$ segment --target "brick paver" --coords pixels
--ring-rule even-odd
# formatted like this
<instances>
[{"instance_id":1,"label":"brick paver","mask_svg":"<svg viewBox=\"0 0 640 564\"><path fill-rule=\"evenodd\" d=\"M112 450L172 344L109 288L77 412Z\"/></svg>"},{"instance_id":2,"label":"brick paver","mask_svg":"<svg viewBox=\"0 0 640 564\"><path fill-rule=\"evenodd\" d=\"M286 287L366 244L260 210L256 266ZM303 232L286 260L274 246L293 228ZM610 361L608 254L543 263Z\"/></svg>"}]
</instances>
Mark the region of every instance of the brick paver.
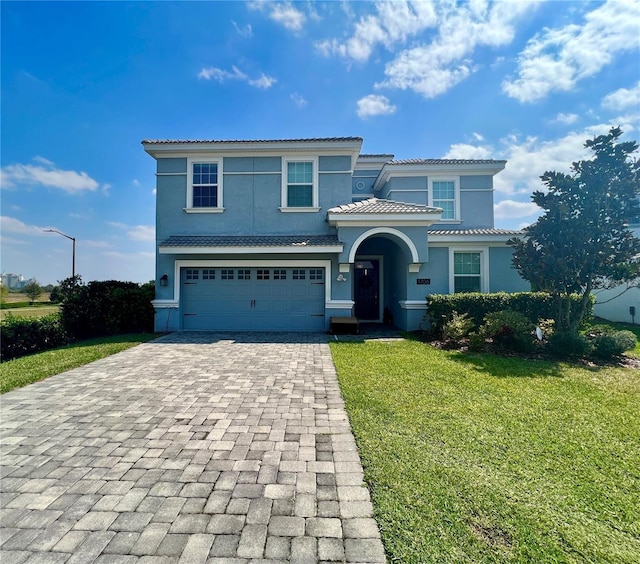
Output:
<instances>
[{"instance_id":1,"label":"brick paver","mask_svg":"<svg viewBox=\"0 0 640 564\"><path fill-rule=\"evenodd\" d=\"M325 335L309 334L258 334L176 333L4 395L0 398L0 561L5 562L166 562L193 563L238 562L386 562L354 439L348 421Z\"/></svg>"}]
</instances>

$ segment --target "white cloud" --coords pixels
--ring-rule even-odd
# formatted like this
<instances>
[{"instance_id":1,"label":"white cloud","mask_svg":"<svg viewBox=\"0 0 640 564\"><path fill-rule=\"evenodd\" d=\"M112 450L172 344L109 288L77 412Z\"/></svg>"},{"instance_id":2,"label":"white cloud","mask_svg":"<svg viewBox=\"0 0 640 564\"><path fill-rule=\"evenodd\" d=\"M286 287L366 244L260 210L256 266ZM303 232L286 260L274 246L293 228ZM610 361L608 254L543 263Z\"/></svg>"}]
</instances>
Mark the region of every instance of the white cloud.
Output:
<instances>
[{"instance_id":1,"label":"white cloud","mask_svg":"<svg viewBox=\"0 0 640 564\"><path fill-rule=\"evenodd\" d=\"M137 179L133 179L132 182L133 185L136 186L140 186L141 184L139 180Z\"/></svg>"},{"instance_id":2,"label":"white cloud","mask_svg":"<svg viewBox=\"0 0 640 564\"><path fill-rule=\"evenodd\" d=\"M110 226L120 230L126 231L130 240L139 241L155 241L155 226L142 225L132 226L119 222L109 221L104 222Z\"/></svg>"},{"instance_id":3,"label":"white cloud","mask_svg":"<svg viewBox=\"0 0 640 564\"><path fill-rule=\"evenodd\" d=\"M270 9L269 18L292 31L300 31L305 23L306 16L294 7L291 3L287 2L283 3L274 3L270 5Z\"/></svg>"},{"instance_id":4,"label":"white cloud","mask_svg":"<svg viewBox=\"0 0 640 564\"><path fill-rule=\"evenodd\" d=\"M222 84L223 83L228 80L238 80L247 82L250 85L257 88L267 89L277 82L277 79L266 75L262 72L260 77L256 79L252 79L237 67L234 65L230 71L213 67L202 68L198 74L198 78L206 80L210 80L212 79Z\"/></svg>"},{"instance_id":5,"label":"white cloud","mask_svg":"<svg viewBox=\"0 0 640 564\"><path fill-rule=\"evenodd\" d=\"M380 95L369 95L357 101L357 115L361 118L365 118L378 115L386 115L393 114L396 110L396 106L392 105L387 97Z\"/></svg>"},{"instance_id":6,"label":"white cloud","mask_svg":"<svg viewBox=\"0 0 640 564\"><path fill-rule=\"evenodd\" d=\"M487 147L461 143L459 144L453 144L443 158L452 159L489 159L494 158L492 151Z\"/></svg>"},{"instance_id":7,"label":"white cloud","mask_svg":"<svg viewBox=\"0 0 640 564\"><path fill-rule=\"evenodd\" d=\"M0 172L0 185L4 188L14 188L20 186L41 186L57 188L71 194L75 194L87 191L96 191L101 185L85 172L66 170L55 168L54 163L41 157L37 157L33 160L40 164L13 164L3 167Z\"/></svg>"},{"instance_id":8,"label":"white cloud","mask_svg":"<svg viewBox=\"0 0 640 564\"><path fill-rule=\"evenodd\" d=\"M232 66L232 70L228 71L214 67L202 68L198 75L198 78L209 80L213 79L221 83L225 82L227 80L248 80L248 76L241 71L235 66Z\"/></svg>"},{"instance_id":9,"label":"white cloud","mask_svg":"<svg viewBox=\"0 0 640 564\"><path fill-rule=\"evenodd\" d=\"M610 93L604 97L601 103L602 107L609 110L619 111L632 110L640 111L640 81L630 89L622 88Z\"/></svg>"},{"instance_id":10,"label":"white cloud","mask_svg":"<svg viewBox=\"0 0 640 564\"><path fill-rule=\"evenodd\" d=\"M246 26L240 27L236 22L232 20L232 23L237 33L242 37L247 38L251 38L253 34L252 28L251 24L247 24Z\"/></svg>"},{"instance_id":11,"label":"white cloud","mask_svg":"<svg viewBox=\"0 0 640 564\"><path fill-rule=\"evenodd\" d=\"M128 230L127 234L131 240L142 241L155 241L155 226L137 225Z\"/></svg>"},{"instance_id":12,"label":"white cloud","mask_svg":"<svg viewBox=\"0 0 640 564\"><path fill-rule=\"evenodd\" d=\"M478 0L473 2L450 1L446 2L379 2L375 3L376 13L363 16L355 23L352 36L344 40L326 39L317 43L316 47L323 55L338 55L350 61L365 62L372 56L377 46L381 45L390 51L413 40L415 44L397 54L394 60L387 63L385 69L386 79L377 83L375 88L391 88L410 89L430 99L445 92L466 78L478 68L472 57L477 48L482 46L499 47L510 43L514 36L514 24L538 4L531 1L489 3L484 0ZM425 37L425 31L431 31L433 38Z\"/></svg>"},{"instance_id":13,"label":"white cloud","mask_svg":"<svg viewBox=\"0 0 640 564\"><path fill-rule=\"evenodd\" d=\"M569 125L574 123L578 120L579 116L577 114L569 113L559 113L552 121L556 123L561 123Z\"/></svg>"},{"instance_id":14,"label":"white cloud","mask_svg":"<svg viewBox=\"0 0 640 564\"><path fill-rule=\"evenodd\" d=\"M509 44L515 35L514 24L536 4L529 2L498 2L491 4L481 1L466 4L438 3L438 35L431 43L420 45L403 51L385 67L386 80L376 84L376 88L391 88L410 89L426 98L432 98L444 93L476 71L478 66L473 59L473 54L478 47L484 46L497 47Z\"/></svg>"},{"instance_id":15,"label":"white cloud","mask_svg":"<svg viewBox=\"0 0 640 564\"><path fill-rule=\"evenodd\" d=\"M546 29L530 40L518 58L519 68L517 77L513 80L506 80L502 86L504 93L522 102L533 102L543 98L553 91L569 91L581 80L595 75L605 66L611 63L614 57L620 53L637 50L640 45L640 34L637 29L640 19L640 3L635 0L610 0L604 4L594 3L595 9L585 15L584 25L571 24L560 28Z\"/></svg>"},{"instance_id":16,"label":"white cloud","mask_svg":"<svg viewBox=\"0 0 640 564\"><path fill-rule=\"evenodd\" d=\"M291 99L298 108L303 108L307 106L307 102L305 98L301 95L298 93L292 93L290 96Z\"/></svg>"},{"instance_id":17,"label":"white cloud","mask_svg":"<svg viewBox=\"0 0 640 564\"><path fill-rule=\"evenodd\" d=\"M362 62L368 60L376 46L380 44L390 49L398 42L404 42L409 38L428 28L434 27L437 22L437 18L434 7L431 2L410 2L404 1L386 2L375 3L376 15L363 15L355 25L353 35L343 43L335 39L321 41L315 46L325 55L335 54L355 61Z\"/></svg>"},{"instance_id":18,"label":"white cloud","mask_svg":"<svg viewBox=\"0 0 640 564\"><path fill-rule=\"evenodd\" d=\"M263 89L267 89L277 82L275 78L268 76L262 73L260 78L252 80L248 80L248 83L252 86Z\"/></svg>"},{"instance_id":19,"label":"white cloud","mask_svg":"<svg viewBox=\"0 0 640 564\"><path fill-rule=\"evenodd\" d=\"M0 224L2 232L32 236L41 236L45 233L43 229L48 229L48 227L43 227L25 224L25 223L15 218L7 216L2 216L0 219Z\"/></svg>"},{"instance_id":20,"label":"white cloud","mask_svg":"<svg viewBox=\"0 0 640 564\"><path fill-rule=\"evenodd\" d=\"M270 19L291 31L297 32L302 29L306 20L305 14L299 10L290 2L274 2L263 0L255 0L247 3L248 9L258 10L266 13ZM317 17L313 15L314 11L311 16Z\"/></svg>"},{"instance_id":21,"label":"white cloud","mask_svg":"<svg viewBox=\"0 0 640 564\"><path fill-rule=\"evenodd\" d=\"M534 202L522 202L508 199L497 203L494 207L495 219L509 219L536 216L540 214L541 210Z\"/></svg>"}]
</instances>

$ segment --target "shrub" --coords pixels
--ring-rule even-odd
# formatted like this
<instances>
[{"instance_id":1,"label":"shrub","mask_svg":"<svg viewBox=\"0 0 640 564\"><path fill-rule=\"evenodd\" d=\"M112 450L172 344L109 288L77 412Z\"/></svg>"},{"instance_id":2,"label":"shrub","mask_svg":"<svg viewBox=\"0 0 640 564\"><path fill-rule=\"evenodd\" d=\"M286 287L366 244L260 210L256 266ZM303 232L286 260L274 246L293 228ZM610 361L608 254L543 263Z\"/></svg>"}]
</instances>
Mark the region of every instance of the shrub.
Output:
<instances>
[{"instance_id":1,"label":"shrub","mask_svg":"<svg viewBox=\"0 0 640 564\"><path fill-rule=\"evenodd\" d=\"M498 345L506 348L524 352L532 350L534 346L534 343L532 334L534 327L533 323L523 314L512 310L505 310L499 312L489 313L485 318L480 334L486 338L490 338Z\"/></svg>"},{"instance_id":2,"label":"shrub","mask_svg":"<svg viewBox=\"0 0 640 564\"><path fill-rule=\"evenodd\" d=\"M549 338L548 343L548 351L561 358L572 357L577 357L582 358L589 355L593 349L593 345L587 337L581 334L563 331L554 332Z\"/></svg>"},{"instance_id":3,"label":"shrub","mask_svg":"<svg viewBox=\"0 0 640 564\"><path fill-rule=\"evenodd\" d=\"M609 330L596 332L588 331L593 345L593 356L601 359L608 360L621 355L626 351L635 348L637 341L635 334L630 331L618 331L607 329Z\"/></svg>"},{"instance_id":4,"label":"shrub","mask_svg":"<svg viewBox=\"0 0 640 564\"><path fill-rule=\"evenodd\" d=\"M557 312L557 303L552 295L544 292L527 292L511 293L499 292L490 294L478 293L432 294L427 296L427 319L434 333L441 334L444 323L449 319L454 311L468 314L477 326L481 325L486 315L490 313L507 310L516 311L524 315L534 324L540 319L554 319ZM573 305L572 309L577 312L581 296L576 294L572 296ZM592 312L593 299L589 305L585 319L590 319Z\"/></svg>"},{"instance_id":5,"label":"shrub","mask_svg":"<svg viewBox=\"0 0 640 564\"><path fill-rule=\"evenodd\" d=\"M154 310L151 301L154 296L154 289L148 284L140 285L132 282L110 281L93 281L84 286L78 280L69 282L63 290L63 299L61 307L61 317L64 327L72 338L81 339L135 332L153 332Z\"/></svg>"},{"instance_id":6,"label":"shrub","mask_svg":"<svg viewBox=\"0 0 640 564\"><path fill-rule=\"evenodd\" d=\"M458 314L455 310L448 321L446 321L443 327L443 339L458 342L469 334L475 327L473 320L466 314Z\"/></svg>"},{"instance_id":7,"label":"shrub","mask_svg":"<svg viewBox=\"0 0 640 564\"><path fill-rule=\"evenodd\" d=\"M0 324L0 348L2 360L4 361L64 345L68 342L68 337L64 330L58 312L50 315L37 318L16 317L9 314Z\"/></svg>"}]
</instances>

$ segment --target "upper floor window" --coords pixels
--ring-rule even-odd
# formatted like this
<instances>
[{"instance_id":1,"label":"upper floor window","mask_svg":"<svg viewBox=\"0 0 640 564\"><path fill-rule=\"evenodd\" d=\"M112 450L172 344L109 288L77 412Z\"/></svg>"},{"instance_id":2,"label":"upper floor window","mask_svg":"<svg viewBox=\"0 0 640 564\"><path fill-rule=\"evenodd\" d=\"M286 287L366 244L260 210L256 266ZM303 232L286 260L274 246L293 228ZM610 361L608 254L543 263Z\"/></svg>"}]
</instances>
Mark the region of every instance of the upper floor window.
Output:
<instances>
[{"instance_id":1,"label":"upper floor window","mask_svg":"<svg viewBox=\"0 0 640 564\"><path fill-rule=\"evenodd\" d=\"M187 200L186 211L193 212L213 212L222 211L222 161L218 160L204 161L189 159L188 167L187 190Z\"/></svg>"},{"instance_id":2,"label":"upper floor window","mask_svg":"<svg viewBox=\"0 0 640 564\"><path fill-rule=\"evenodd\" d=\"M283 159L282 205L281 211L318 211L318 183L317 158L307 158L303 159Z\"/></svg>"},{"instance_id":3,"label":"upper floor window","mask_svg":"<svg viewBox=\"0 0 640 564\"><path fill-rule=\"evenodd\" d=\"M440 208L444 211L441 216L441 220L452 220L459 219L459 194L458 181L455 179L433 179L429 178L429 197L430 205L436 207Z\"/></svg>"}]
</instances>

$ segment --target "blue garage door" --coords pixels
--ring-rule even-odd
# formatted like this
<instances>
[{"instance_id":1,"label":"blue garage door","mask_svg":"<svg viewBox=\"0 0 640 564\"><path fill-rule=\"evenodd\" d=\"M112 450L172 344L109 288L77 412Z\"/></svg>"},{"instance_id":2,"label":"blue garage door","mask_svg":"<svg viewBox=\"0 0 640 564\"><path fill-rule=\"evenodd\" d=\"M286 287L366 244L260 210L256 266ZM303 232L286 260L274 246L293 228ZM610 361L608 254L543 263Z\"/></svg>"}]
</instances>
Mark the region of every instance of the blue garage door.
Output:
<instances>
[{"instance_id":1,"label":"blue garage door","mask_svg":"<svg viewBox=\"0 0 640 564\"><path fill-rule=\"evenodd\" d=\"M246 268L181 268L181 310L184 330L277 331L324 331L325 270L321 268Z\"/></svg>"}]
</instances>

